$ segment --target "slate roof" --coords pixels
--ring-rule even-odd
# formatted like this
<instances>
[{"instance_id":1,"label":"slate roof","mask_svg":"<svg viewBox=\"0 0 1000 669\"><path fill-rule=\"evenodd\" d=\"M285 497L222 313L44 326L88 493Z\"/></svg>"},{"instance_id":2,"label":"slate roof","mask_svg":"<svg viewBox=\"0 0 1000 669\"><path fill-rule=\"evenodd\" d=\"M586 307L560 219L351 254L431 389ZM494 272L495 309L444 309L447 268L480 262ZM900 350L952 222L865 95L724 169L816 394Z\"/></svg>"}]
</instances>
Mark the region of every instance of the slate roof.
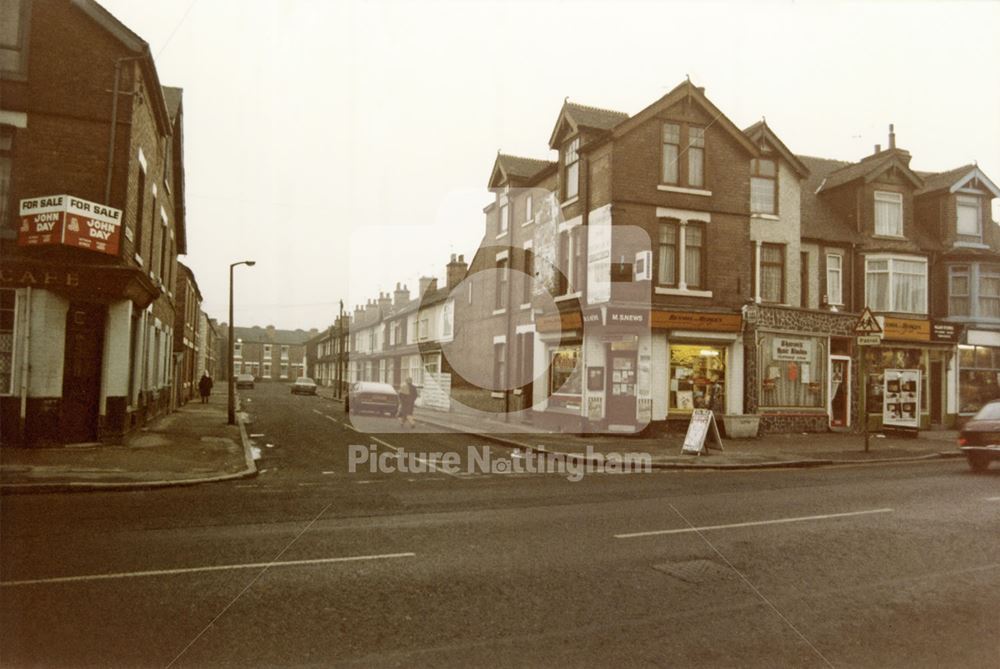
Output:
<instances>
[{"instance_id":1,"label":"slate roof","mask_svg":"<svg viewBox=\"0 0 1000 669\"><path fill-rule=\"evenodd\" d=\"M497 158L498 162L508 177L528 179L544 169L557 164L552 161L509 155L500 153Z\"/></svg>"},{"instance_id":2,"label":"slate roof","mask_svg":"<svg viewBox=\"0 0 1000 669\"><path fill-rule=\"evenodd\" d=\"M973 164L969 164L940 173L926 172L916 172L924 180L925 184L923 188L914 193L919 196L939 190L946 189L953 185L958 179L970 172L977 167Z\"/></svg>"},{"instance_id":3,"label":"slate roof","mask_svg":"<svg viewBox=\"0 0 1000 669\"><path fill-rule=\"evenodd\" d=\"M801 194L801 237L843 243L859 242L860 236L841 219L828 202L819 196L816 191L829 175L850 165L849 162L801 155L797 158L809 169L809 175L802 181Z\"/></svg>"},{"instance_id":4,"label":"slate roof","mask_svg":"<svg viewBox=\"0 0 1000 669\"><path fill-rule=\"evenodd\" d=\"M577 125L585 127L603 130L609 129L628 118L628 114L613 110L583 105L567 101L564 104L564 109Z\"/></svg>"},{"instance_id":5,"label":"slate roof","mask_svg":"<svg viewBox=\"0 0 1000 669\"><path fill-rule=\"evenodd\" d=\"M179 110L183 93L183 89L176 87L162 86L163 95L169 116L172 122L176 120L176 117Z\"/></svg>"},{"instance_id":6,"label":"slate roof","mask_svg":"<svg viewBox=\"0 0 1000 669\"><path fill-rule=\"evenodd\" d=\"M880 173L887 164L896 160L902 162L905 169L910 175L917 178L912 179L915 183L919 181L919 176L908 167L909 154L899 149L888 149L867 157L856 163L847 163L839 169L829 174L823 186L823 190L830 190L873 173Z\"/></svg>"},{"instance_id":7,"label":"slate roof","mask_svg":"<svg viewBox=\"0 0 1000 669\"><path fill-rule=\"evenodd\" d=\"M283 330L279 329L269 330L264 327L254 326L252 327L234 327L234 337L245 342L255 342L294 345L303 345L317 333L300 329L292 330Z\"/></svg>"}]
</instances>

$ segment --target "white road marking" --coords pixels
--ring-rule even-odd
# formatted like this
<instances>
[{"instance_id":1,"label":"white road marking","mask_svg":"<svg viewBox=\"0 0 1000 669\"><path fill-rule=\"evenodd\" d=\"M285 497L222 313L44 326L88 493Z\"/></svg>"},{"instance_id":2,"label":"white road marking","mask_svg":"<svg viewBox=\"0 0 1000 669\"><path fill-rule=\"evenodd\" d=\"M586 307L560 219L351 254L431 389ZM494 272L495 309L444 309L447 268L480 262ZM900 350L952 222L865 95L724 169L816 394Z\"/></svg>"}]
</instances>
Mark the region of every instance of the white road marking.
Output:
<instances>
[{"instance_id":1,"label":"white road marking","mask_svg":"<svg viewBox=\"0 0 1000 669\"><path fill-rule=\"evenodd\" d=\"M264 437L266 433L253 433L249 435L252 438L257 438Z\"/></svg>"},{"instance_id":2,"label":"white road marking","mask_svg":"<svg viewBox=\"0 0 1000 669\"><path fill-rule=\"evenodd\" d=\"M311 409L311 410L318 415L324 415L322 412L314 408Z\"/></svg>"},{"instance_id":3,"label":"white road marking","mask_svg":"<svg viewBox=\"0 0 1000 669\"><path fill-rule=\"evenodd\" d=\"M334 474L335 473L334 470L326 470L321 472L324 475Z\"/></svg>"},{"instance_id":4,"label":"white road marking","mask_svg":"<svg viewBox=\"0 0 1000 669\"><path fill-rule=\"evenodd\" d=\"M787 518L709 526L680 528L676 529L620 534L612 535L618 539L623 539L650 536L686 533L767 525L839 518L893 512L891 508L878 509L832 514Z\"/></svg>"},{"instance_id":5,"label":"white road marking","mask_svg":"<svg viewBox=\"0 0 1000 669\"><path fill-rule=\"evenodd\" d=\"M382 483L385 481L381 480L362 480L354 482L357 484L369 484Z\"/></svg>"},{"instance_id":6,"label":"white road marking","mask_svg":"<svg viewBox=\"0 0 1000 669\"><path fill-rule=\"evenodd\" d=\"M435 465L432 461L413 455L414 460L425 464L433 471L442 473L457 478L462 478L459 474L452 472L447 469L442 469ZM399 453L402 449L399 448L374 436L370 436L370 439Z\"/></svg>"},{"instance_id":7,"label":"white road marking","mask_svg":"<svg viewBox=\"0 0 1000 669\"><path fill-rule=\"evenodd\" d=\"M333 422L339 422L336 418L332 418L334 417L328 415L324 415L324 417Z\"/></svg>"},{"instance_id":8,"label":"white road marking","mask_svg":"<svg viewBox=\"0 0 1000 669\"><path fill-rule=\"evenodd\" d=\"M17 587L21 586L118 579L165 576L204 572L281 567L306 566L356 561L390 559L409 557L416 557L414 552L368 555L273 562L251 563L159 570L102 574L13 581L0 581L0 587Z\"/></svg>"},{"instance_id":9,"label":"white road marking","mask_svg":"<svg viewBox=\"0 0 1000 669\"><path fill-rule=\"evenodd\" d=\"M350 424L345 422L343 425L344 427L353 431L357 433L358 432L360 432Z\"/></svg>"},{"instance_id":10,"label":"white road marking","mask_svg":"<svg viewBox=\"0 0 1000 669\"><path fill-rule=\"evenodd\" d=\"M1000 501L1000 496L996 496L998 497L989 497L985 498L987 502L988 501Z\"/></svg>"}]
</instances>

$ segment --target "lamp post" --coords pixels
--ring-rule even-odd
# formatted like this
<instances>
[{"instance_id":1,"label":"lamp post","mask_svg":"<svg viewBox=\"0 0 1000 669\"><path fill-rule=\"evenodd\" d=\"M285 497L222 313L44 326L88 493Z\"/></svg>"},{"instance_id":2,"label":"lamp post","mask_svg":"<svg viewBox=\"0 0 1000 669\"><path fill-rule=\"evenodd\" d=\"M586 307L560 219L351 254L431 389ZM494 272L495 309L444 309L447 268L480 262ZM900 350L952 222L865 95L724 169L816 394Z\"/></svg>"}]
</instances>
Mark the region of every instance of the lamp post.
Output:
<instances>
[{"instance_id":1,"label":"lamp post","mask_svg":"<svg viewBox=\"0 0 1000 669\"><path fill-rule=\"evenodd\" d=\"M235 381L233 373L234 365L234 344L233 281L234 269L236 266L243 265L251 266L255 265L255 261L251 260L246 260L230 264L229 269L229 322L228 345L228 370L227 374L228 378L228 424L232 425L236 423L235 400Z\"/></svg>"}]
</instances>

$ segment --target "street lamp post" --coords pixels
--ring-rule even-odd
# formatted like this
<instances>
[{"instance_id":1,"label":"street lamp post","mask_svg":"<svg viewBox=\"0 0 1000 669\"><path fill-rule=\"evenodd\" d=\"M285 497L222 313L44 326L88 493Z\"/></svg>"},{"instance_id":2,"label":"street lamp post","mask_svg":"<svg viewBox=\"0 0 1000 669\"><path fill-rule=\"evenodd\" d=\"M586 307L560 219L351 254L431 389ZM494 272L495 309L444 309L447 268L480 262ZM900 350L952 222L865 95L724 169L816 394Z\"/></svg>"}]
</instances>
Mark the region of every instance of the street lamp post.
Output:
<instances>
[{"instance_id":1,"label":"street lamp post","mask_svg":"<svg viewBox=\"0 0 1000 669\"><path fill-rule=\"evenodd\" d=\"M246 260L230 264L229 269L229 317L228 350L228 369L227 373L228 379L228 424L232 425L236 424L235 397L234 360L234 314L233 283L234 269L236 266L243 265L251 266L255 265L255 261L251 260Z\"/></svg>"}]
</instances>

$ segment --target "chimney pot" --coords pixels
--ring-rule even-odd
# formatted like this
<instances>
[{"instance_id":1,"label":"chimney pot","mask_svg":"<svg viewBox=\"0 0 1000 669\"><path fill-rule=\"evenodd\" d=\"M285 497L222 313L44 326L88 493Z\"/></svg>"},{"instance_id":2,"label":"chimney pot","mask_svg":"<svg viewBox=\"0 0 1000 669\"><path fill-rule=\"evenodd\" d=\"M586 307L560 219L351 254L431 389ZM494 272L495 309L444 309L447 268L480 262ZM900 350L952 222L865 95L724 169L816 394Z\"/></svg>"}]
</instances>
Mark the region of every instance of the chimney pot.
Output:
<instances>
[{"instance_id":1,"label":"chimney pot","mask_svg":"<svg viewBox=\"0 0 1000 669\"><path fill-rule=\"evenodd\" d=\"M874 148L874 152L878 154L881 150L881 144L875 144Z\"/></svg>"},{"instance_id":2,"label":"chimney pot","mask_svg":"<svg viewBox=\"0 0 1000 669\"><path fill-rule=\"evenodd\" d=\"M889 148L894 149L896 145L895 140L894 124L889 124Z\"/></svg>"}]
</instances>

